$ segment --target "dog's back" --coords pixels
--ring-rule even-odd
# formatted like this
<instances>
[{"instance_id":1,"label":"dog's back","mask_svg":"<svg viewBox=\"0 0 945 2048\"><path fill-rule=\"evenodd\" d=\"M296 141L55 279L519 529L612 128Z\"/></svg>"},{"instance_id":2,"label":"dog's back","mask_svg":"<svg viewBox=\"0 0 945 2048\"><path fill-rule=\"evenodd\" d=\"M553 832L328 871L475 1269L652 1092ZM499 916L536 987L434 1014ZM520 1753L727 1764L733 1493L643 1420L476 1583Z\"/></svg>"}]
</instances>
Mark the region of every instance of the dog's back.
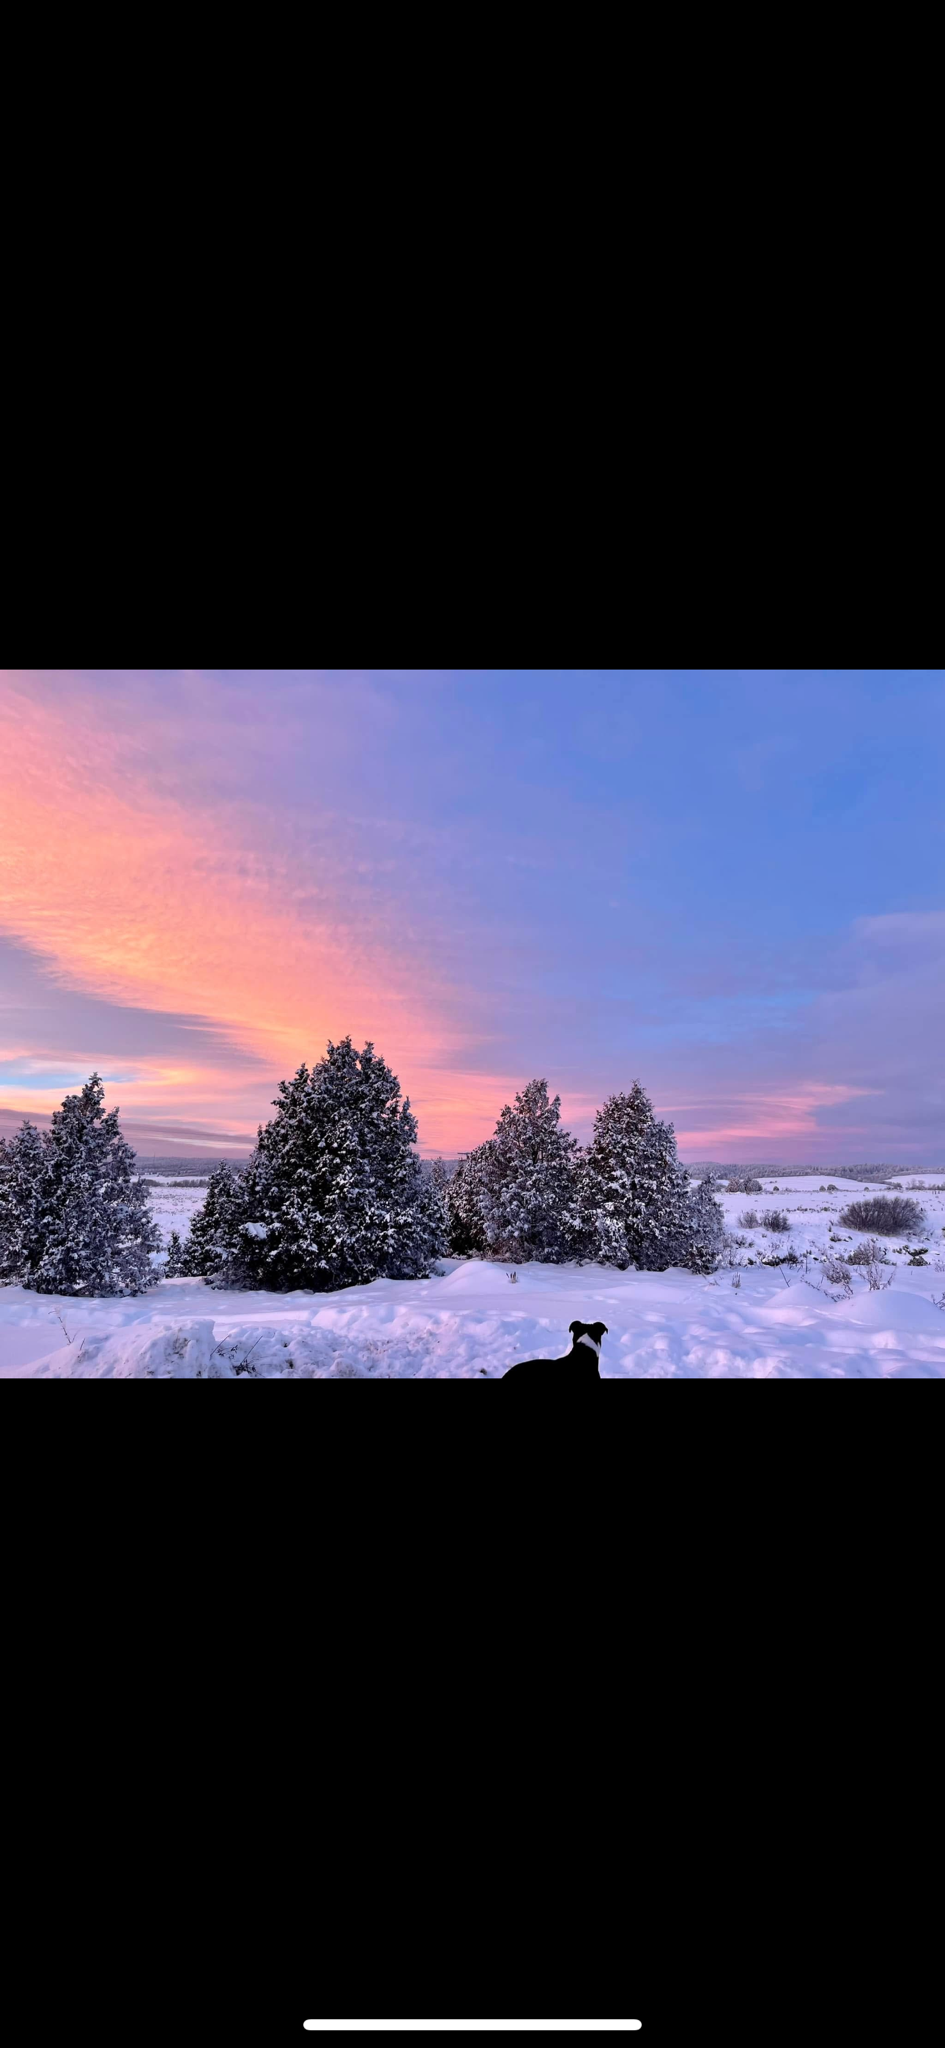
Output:
<instances>
[{"instance_id":1,"label":"dog's back","mask_svg":"<svg viewBox=\"0 0 945 2048\"><path fill-rule=\"evenodd\" d=\"M599 1322L590 1325L575 1321L570 1326L573 1341L571 1351L556 1359L535 1359L516 1363L502 1377L514 1377L559 1383L600 1377L598 1360L602 1336L607 1333L607 1327Z\"/></svg>"}]
</instances>

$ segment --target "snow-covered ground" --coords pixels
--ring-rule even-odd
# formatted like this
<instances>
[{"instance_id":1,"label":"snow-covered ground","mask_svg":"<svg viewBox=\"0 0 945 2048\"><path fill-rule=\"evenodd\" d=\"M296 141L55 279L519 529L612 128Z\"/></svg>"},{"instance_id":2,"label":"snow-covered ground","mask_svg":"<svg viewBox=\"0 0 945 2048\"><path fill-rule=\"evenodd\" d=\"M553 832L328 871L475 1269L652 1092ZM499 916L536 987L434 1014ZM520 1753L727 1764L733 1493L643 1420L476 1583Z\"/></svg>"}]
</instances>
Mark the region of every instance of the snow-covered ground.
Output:
<instances>
[{"instance_id":1,"label":"snow-covered ground","mask_svg":"<svg viewBox=\"0 0 945 2048\"><path fill-rule=\"evenodd\" d=\"M172 1230L177 1230L182 1239L187 1236L193 1216L206 1200L206 1181L195 1187L174 1186L170 1177L149 1175L149 1181L157 1183L149 1186L149 1200L156 1221L161 1231L165 1249Z\"/></svg>"},{"instance_id":2,"label":"snow-covered ground","mask_svg":"<svg viewBox=\"0 0 945 2048\"><path fill-rule=\"evenodd\" d=\"M764 1196L721 1195L728 1228L750 1241L731 1253L741 1263L706 1279L681 1271L624 1274L602 1266L521 1266L513 1284L505 1266L478 1261L442 1260L439 1277L417 1282L385 1281L325 1294L223 1293L200 1281L166 1280L140 1298L81 1301L0 1287L0 1377L496 1377L518 1358L560 1355L568 1346L571 1319L607 1323L600 1364L603 1377L945 1377L945 1276L945 1192L916 1194L928 1217L923 1232L884 1243L892 1286L871 1293L862 1268L850 1267L851 1298L825 1283L814 1250L849 1254L866 1237L839 1226L838 1213L853 1196L880 1192L848 1181L828 1195L814 1179L763 1182ZM746 1207L785 1209L793 1224L788 1234L738 1228ZM791 1248L808 1257L806 1280L802 1269L746 1264ZM910 1266L901 1244L929 1246L926 1266ZM160 1214L162 1231L185 1228L188 1211ZM202 1191L167 1190L169 1198L201 1204Z\"/></svg>"},{"instance_id":3,"label":"snow-covered ground","mask_svg":"<svg viewBox=\"0 0 945 2048\"><path fill-rule=\"evenodd\" d=\"M767 1177L761 1181L762 1195L728 1194L717 1188L728 1232L748 1240L735 1254L742 1262L793 1250L800 1255L825 1249L843 1257L868 1240L869 1233L848 1230L838 1219L851 1201L895 1194L916 1202L926 1215L922 1230L907 1237L881 1240L887 1258L895 1265L908 1264L908 1253L901 1248L926 1246L929 1263L945 1254L945 1190L941 1191L944 1176L916 1174L899 1178L894 1189L848 1180L832 1182L836 1192L819 1192L829 1184L823 1176L788 1178ZM760 1227L745 1230L739 1219L748 1210L759 1212L774 1208L787 1214L791 1227L789 1232L772 1232ZM912 1188L912 1181L922 1182L922 1191Z\"/></svg>"}]
</instances>

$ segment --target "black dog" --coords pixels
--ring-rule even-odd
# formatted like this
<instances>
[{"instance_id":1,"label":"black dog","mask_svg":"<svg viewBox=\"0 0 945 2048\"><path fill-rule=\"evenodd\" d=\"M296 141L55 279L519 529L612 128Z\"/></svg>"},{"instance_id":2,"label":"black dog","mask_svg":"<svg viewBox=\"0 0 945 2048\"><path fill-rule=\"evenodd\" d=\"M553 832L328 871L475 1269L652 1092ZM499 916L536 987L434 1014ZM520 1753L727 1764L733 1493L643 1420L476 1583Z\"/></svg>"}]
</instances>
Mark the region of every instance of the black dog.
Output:
<instances>
[{"instance_id":1,"label":"black dog","mask_svg":"<svg viewBox=\"0 0 945 2048\"><path fill-rule=\"evenodd\" d=\"M554 1359L535 1359L514 1364L502 1377L520 1376L549 1380L554 1382L582 1380L592 1377L600 1378L598 1361L602 1336L607 1333L607 1327L600 1321L591 1324L574 1321L569 1326L572 1336L572 1349L562 1357Z\"/></svg>"}]
</instances>

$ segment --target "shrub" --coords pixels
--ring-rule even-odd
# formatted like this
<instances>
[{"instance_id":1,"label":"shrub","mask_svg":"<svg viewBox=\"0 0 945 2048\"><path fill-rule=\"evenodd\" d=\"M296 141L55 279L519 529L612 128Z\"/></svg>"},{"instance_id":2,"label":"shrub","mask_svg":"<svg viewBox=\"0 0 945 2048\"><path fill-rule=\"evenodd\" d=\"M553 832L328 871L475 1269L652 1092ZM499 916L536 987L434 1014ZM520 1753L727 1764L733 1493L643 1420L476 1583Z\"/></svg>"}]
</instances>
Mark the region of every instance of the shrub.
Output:
<instances>
[{"instance_id":1,"label":"shrub","mask_svg":"<svg viewBox=\"0 0 945 2048\"><path fill-rule=\"evenodd\" d=\"M853 1202L842 1212L839 1220L848 1228L871 1232L884 1237L902 1236L915 1232L921 1227L923 1212L917 1203L904 1197L875 1196Z\"/></svg>"},{"instance_id":2,"label":"shrub","mask_svg":"<svg viewBox=\"0 0 945 2048\"><path fill-rule=\"evenodd\" d=\"M744 1229L754 1229L759 1227L759 1220L757 1212L753 1209L747 1209L738 1219L740 1227Z\"/></svg>"},{"instance_id":3,"label":"shrub","mask_svg":"<svg viewBox=\"0 0 945 2048\"><path fill-rule=\"evenodd\" d=\"M791 1226L790 1221L786 1213L776 1209L770 1209L763 1212L761 1218L761 1226L771 1231L782 1232L790 1230Z\"/></svg>"},{"instance_id":4,"label":"shrub","mask_svg":"<svg viewBox=\"0 0 945 2048\"><path fill-rule=\"evenodd\" d=\"M889 1264L890 1262L885 1256L882 1248L875 1238L871 1238L868 1243L859 1245L849 1256L847 1263L853 1265L858 1265L868 1266L875 1262Z\"/></svg>"},{"instance_id":5,"label":"shrub","mask_svg":"<svg viewBox=\"0 0 945 2048\"><path fill-rule=\"evenodd\" d=\"M822 1258L822 1269L824 1280L831 1285L840 1286L848 1297L852 1293L852 1285L849 1273L844 1263L835 1257L828 1254Z\"/></svg>"}]
</instances>

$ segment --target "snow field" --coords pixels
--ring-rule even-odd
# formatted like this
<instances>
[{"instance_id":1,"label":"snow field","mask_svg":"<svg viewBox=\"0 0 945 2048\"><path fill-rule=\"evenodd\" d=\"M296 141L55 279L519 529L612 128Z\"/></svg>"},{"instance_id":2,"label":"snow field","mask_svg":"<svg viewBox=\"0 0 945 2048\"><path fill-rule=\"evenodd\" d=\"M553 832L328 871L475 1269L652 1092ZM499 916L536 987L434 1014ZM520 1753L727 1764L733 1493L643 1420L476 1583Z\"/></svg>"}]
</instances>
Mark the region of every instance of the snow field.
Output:
<instances>
[{"instance_id":1,"label":"snow field","mask_svg":"<svg viewBox=\"0 0 945 2048\"><path fill-rule=\"evenodd\" d=\"M194 1189L173 1187L168 1180L161 1179L158 1185L149 1187L149 1203L162 1235L163 1250L158 1261L163 1262L171 1231L176 1229L182 1240L187 1237L194 1214L203 1206L207 1192L206 1185ZM159 1177L149 1174L151 1180Z\"/></svg>"},{"instance_id":2,"label":"snow field","mask_svg":"<svg viewBox=\"0 0 945 2048\"><path fill-rule=\"evenodd\" d=\"M821 1193L826 1176L793 1179L766 1178L761 1181L762 1195L728 1194L721 1183L715 1190L724 1212L726 1231L748 1241L731 1254L740 1263L794 1250L801 1256L827 1251L842 1258L869 1240L870 1234L851 1230L839 1222L840 1214L852 1201L890 1193L889 1189L869 1183L835 1180L836 1193ZM944 1175L903 1175L895 1192L915 1201L926 1213L922 1229L908 1238L880 1239L885 1256L893 1266L909 1263L902 1246L926 1246L930 1269L936 1259L945 1263L945 1192L940 1192ZM748 1210L780 1209L788 1216L791 1227L788 1232L771 1232L760 1227L745 1231L738 1219ZM911 1180L923 1180L922 1192L909 1187ZM811 1267L807 1277L818 1278Z\"/></svg>"},{"instance_id":3,"label":"snow field","mask_svg":"<svg viewBox=\"0 0 945 2048\"><path fill-rule=\"evenodd\" d=\"M504 1267L480 1261L443 1260L441 1277L423 1281L381 1281L329 1294L221 1293L196 1280L165 1280L145 1296L110 1300L57 1299L13 1287L0 1289L0 1374L5 1377L496 1377L519 1358L558 1355L568 1347L571 1319L607 1323L601 1358L602 1377L661 1378L945 1377L945 1315L931 1299L945 1290L945 1281L931 1268L899 1269L889 1290L872 1294L854 1267L852 1299L834 1299L781 1269L741 1268L737 1291L727 1267L708 1280L677 1269L657 1274L578 1265L520 1267L513 1286ZM70 1343L55 1317L60 1312Z\"/></svg>"},{"instance_id":4,"label":"snow field","mask_svg":"<svg viewBox=\"0 0 945 2048\"><path fill-rule=\"evenodd\" d=\"M0 1377L350 1377L497 1377L518 1358L557 1355L568 1348L571 1319L607 1323L601 1361L602 1377L945 1377L945 1313L934 1302L945 1297L945 1192L915 1193L926 1212L926 1226L911 1242L929 1246L927 1267L910 1267L899 1241L883 1241L892 1287L870 1293L862 1269L850 1268L852 1298L822 1284L814 1253L849 1254L866 1236L839 1225L839 1213L852 1198L881 1191L865 1184L840 1181L829 1195L815 1177L762 1181L762 1196L719 1193L728 1229L749 1241L730 1252L738 1264L706 1279L681 1270L641 1273L585 1264L518 1266L514 1285L507 1264L444 1258L430 1281L389 1281L322 1294L220 1293L199 1280L164 1280L143 1296L101 1300L43 1295L17 1287L0 1287ZM171 1228L184 1235L206 1191L163 1186L149 1191L165 1244ZM788 1213L790 1232L742 1231L740 1213L772 1206ZM769 1268L756 1262L791 1248L809 1256L807 1283L795 1267Z\"/></svg>"}]
</instances>

